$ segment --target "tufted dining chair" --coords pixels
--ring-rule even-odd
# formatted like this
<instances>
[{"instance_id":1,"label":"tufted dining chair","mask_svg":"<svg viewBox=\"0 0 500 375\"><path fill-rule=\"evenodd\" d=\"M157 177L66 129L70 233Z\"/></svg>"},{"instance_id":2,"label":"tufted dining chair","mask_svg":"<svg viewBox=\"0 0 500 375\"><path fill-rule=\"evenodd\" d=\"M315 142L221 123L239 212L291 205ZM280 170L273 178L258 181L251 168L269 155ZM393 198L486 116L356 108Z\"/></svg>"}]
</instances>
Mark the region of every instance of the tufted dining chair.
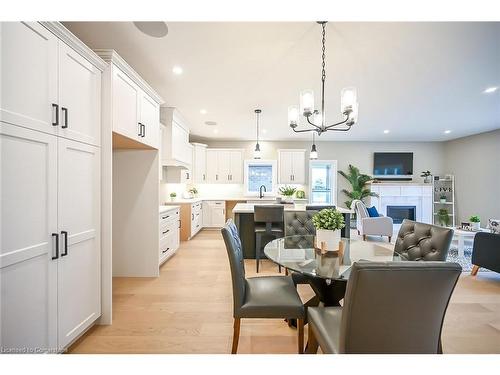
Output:
<instances>
[{"instance_id":1,"label":"tufted dining chair","mask_svg":"<svg viewBox=\"0 0 500 375\"><path fill-rule=\"evenodd\" d=\"M241 241L235 224L230 218L221 230L229 260L232 280L234 329L233 333L232 354L236 354L238 345L241 318L268 318L297 319L298 333L298 353L302 354L304 345L304 327L305 309L290 276L269 276L245 278L245 268Z\"/></svg>"},{"instance_id":2,"label":"tufted dining chair","mask_svg":"<svg viewBox=\"0 0 500 375\"><path fill-rule=\"evenodd\" d=\"M453 229L424 223L417 222L405 219L402 224L396 240L394 251L411 261L446 261L447 256L451 241L454 233Z\"/></svg>"}]
</instances>

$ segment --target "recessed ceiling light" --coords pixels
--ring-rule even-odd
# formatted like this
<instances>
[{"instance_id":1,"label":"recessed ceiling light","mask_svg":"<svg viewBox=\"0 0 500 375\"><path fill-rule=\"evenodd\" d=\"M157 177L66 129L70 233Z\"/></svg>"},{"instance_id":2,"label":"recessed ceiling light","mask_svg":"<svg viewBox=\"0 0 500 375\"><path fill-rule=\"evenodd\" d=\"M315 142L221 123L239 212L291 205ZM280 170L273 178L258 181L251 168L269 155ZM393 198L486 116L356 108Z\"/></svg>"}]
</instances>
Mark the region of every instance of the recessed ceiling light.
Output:
<instances>
[{"instance_id":1,"label":"recessed ceiling light","mask_svg":"<svg viewBox=\"0 0 500 375\"><path fill-rule=\"evenodd\" d=\"M183 73L183 69L179 66L174 66L172 70L173 73L177 75L179 75Z\"/></svg>"},{"instance_id":2,"label":"recessed ceiling light","mask_svg":"<svg viewBox=\"0 0 500 375\"><path fill-rule=\"evenodd\" d=\"M217 122L213 121L205 121L205 125L210 126L216 126L217 124Z\"/></svg>"},{"instance_id":3,"label":"recessed ceiling light","mask_svg":"<svg viewBox=\"0 0 500 375\"><path fill-rule=\"evenodd\" d=\"M262 129L262 133L265 134L267 133L267 129Z\"/></svg>"},{"instance_id":4,"label":"recessed ceiling light","mask_svg":"<svg viewBox=\"0 0 500 375\"><path fill-rule=\"evenodd\" d=\"M486 89L485 89L483 93L493 93L498 90L498 87L490 87Z\"/></svg>"},{"instance_id":5,"label":"recessed ceiling light","mask_svg":"<svg viewBox=\"0 0 500 375\"><path fill-rule=\"evenodd\" d=\"M218 129L214 129L213 132L215 134L219 133L218 132Z\"/></svg>"},{"instance_id":6,"label":"recessed ceiling light","mask_svg":"<svg viewBox=\"0 0 500 375\"><path fill-rule=\"evenodd\" d=\"M451 130L445 130L444 133L447 134L451 133Z\"/></svg>"},{"instance_id":7,"label":"recessed ceiling light","mask_svg":"<svg viewBox=\"0 0 500 375\"><path fill-rule=\"evenodd\" d=\"M203 109L202 110L201 108L200 113L204 115L205 114L207 114L207 110Z\"/></svg>"},{"instance_id":8,"label":"recessed ceiling light","mask_svg":"<svg viewBox=\"0 0 500 375\"><path fill-rule=\"evenodd\" d=\"M391 131L387 130L384 130L383 133L385 134L387 134Z\"/></svg>"}]
</instances>

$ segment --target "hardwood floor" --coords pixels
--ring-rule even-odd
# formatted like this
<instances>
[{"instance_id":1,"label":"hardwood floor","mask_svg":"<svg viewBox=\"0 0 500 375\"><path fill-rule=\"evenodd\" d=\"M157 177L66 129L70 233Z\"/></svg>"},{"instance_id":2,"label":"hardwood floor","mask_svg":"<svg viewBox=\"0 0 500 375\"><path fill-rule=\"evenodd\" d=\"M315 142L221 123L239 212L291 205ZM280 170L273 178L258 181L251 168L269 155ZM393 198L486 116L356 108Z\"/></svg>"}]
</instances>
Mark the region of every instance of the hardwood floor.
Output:
<instances>
[{"instance_id":1,"label":"hardwood floor","mask_svg":"<svg viewBox=\"0 0 500 375\"><path fill-rule=\"evenodd\" d=\"M183 242L177 254L162 266L159 278L115 278L113 289L113 326L95 326L71 347L70 353L230 353L233 327L231 277L225 247L219 231L203 230L191 241ZM449 307L443 330L443 347L445 353L500 353L500 275L492 272L479 272L476 278L464 273L460 279ZM281 320L242 319L238 353L296 353L296 331ZM260 275L277 274L277 266L268 261L262 261ZM255 260L246 260L245 264L248 277L255 276ZM314 294L306 285L300 287L299 292L304 301Z\"/></svg>"}]
</instances>

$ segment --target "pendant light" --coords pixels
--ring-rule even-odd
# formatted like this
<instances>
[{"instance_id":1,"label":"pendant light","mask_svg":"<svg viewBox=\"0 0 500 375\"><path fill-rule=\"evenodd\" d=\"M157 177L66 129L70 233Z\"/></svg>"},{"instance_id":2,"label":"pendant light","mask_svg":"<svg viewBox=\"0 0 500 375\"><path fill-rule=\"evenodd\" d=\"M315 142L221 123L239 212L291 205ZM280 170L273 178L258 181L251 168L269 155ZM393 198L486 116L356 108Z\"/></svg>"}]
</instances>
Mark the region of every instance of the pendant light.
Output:
<instances>
[{"instance_id":1,"label":"pendant light","mask_svg":"<svg viewBox=\"0 0 500 375\"><path fill-rule=\"evenodd\" d=\"M263 112L259 109L255 109L254 111L256 114L256 143L254 151L254 159L260 159L261 157L261 152L259 142L259 121L260 113Z\"/></svg>"},{"instance_id":2,"label":"pendant light","mask_svg":"<svg viewBox=\"0 0 500 375\"><path fill-rule=\"evenodd\" d=\"M311 150L310 155L310 160L314 160L318 159L318 154L315 143L315 132L313 132L313 138Z\"/></svg>"}]
</instances>

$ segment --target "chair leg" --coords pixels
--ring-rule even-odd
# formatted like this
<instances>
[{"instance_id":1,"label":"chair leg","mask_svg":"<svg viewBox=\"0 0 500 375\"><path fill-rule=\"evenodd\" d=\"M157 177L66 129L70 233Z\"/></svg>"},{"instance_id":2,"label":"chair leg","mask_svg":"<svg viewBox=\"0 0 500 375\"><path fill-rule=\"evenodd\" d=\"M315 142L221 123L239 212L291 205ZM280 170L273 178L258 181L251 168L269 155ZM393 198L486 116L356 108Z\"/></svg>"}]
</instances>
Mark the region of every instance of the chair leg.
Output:
<instances>
[{"instance_id":1,"label":"chair leg","mask_svg":"<svg viewBox=\"0 0 500 375\"><path fill-rule=\"evenodd\" d=\"M480 267L476 265L473 265L473 267L471 271L471 276L476 276Z\"/></svg>"},{"instance_id":2,"label":"chair leg","mask_svg":"<svg viewBox=\"0 0 500 375\"><path fill-rule=\"evenodd\" d=\"M317 354L318 349L319 345L310 326L309 325L308 334L308 340L306 348L306 353L309 354Z\"/></svg>"},{"instance_id":3,"label":"chair leg","mask_svg":"<svg viewBox=\"0 0 500 375\"><path fill-rule=\"evenodd\" d=\"M288 268L285 268L285 275L288 276L289 275Z\"/></svg>"},{"instance_id":4,"label":"chair leg","mask_svg":"<svg viewBox=\"0 0 500 375\"><path fill-rule=\"evenodd\" d=\"M304 352L304 319L302 318L298 319L297 318L298 337L298 354L303 354Z\"/></svg>"},{"instance_id":5,"label":"chair leg","mask_svg":"<svg viewBox=\"0 0 500 375\"><path fill-rule=\"evenodd\" d=\"M240 327L241 319L239 318L234 318L234 327L233 334L232 349L231 354L236 354L237 352L239 337L240 331Z\"/></svg>"},{"instance_id":6,"label":"chair leg","mask_svg":"<svg viewBox=\"0 0 500 375\"><path fill-rule=\"evenodd\" d=\"M259 272L260 256L261 237L258 233L256 236L256 245L255 249L256 257L256 270L257 274Z\"/></svg>"}]
</instances>

